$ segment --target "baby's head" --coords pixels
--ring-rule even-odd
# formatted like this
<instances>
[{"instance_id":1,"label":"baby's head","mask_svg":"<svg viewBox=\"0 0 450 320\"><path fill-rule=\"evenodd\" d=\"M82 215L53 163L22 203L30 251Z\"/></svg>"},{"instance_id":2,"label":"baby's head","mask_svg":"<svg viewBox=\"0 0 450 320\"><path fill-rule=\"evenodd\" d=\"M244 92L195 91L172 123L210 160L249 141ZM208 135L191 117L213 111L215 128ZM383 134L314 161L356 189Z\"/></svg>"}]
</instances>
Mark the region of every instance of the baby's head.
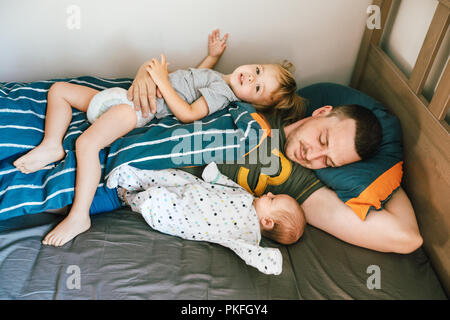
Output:
<instances>
[{"instance_id":1,"label":"baby's head","mask_svg":"<svg viewBox=\"0 0 450 320\"><path fill-rule=\"evenodd\" d=\"M281 194L275 195L270 192L254 200L254 205L258 218L262 235L283 244L291 244L297 242L303 233L306 223L303 210L295 199L285 194Z\"/></svg>"},{"instance_id":2,"label":"baby's head","mask_svg":"<svg viewBox=\"0 0 450 320\"><path fill-rule=\"evenodd\" d=\"M258 111L267 111L271 109L282 110L289 110L289 114L287 120L297 120L303 117L305 109L305 100L296 94L297 87L295 79L293 75L289 70L293 65L285 60L282 64L266 64L244 65L239 67L234 70L230 77L230 87L239 99L254 105Z\"/></svg>"}]
</instances>

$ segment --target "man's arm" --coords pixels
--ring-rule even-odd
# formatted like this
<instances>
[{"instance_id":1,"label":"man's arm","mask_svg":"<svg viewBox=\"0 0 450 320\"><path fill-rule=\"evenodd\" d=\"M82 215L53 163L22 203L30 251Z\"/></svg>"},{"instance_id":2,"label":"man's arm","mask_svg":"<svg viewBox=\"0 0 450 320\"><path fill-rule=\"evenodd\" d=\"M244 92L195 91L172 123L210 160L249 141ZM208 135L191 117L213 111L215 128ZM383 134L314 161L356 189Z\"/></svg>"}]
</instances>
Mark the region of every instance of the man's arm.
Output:
<instances>
[{"instance_id":1,"label":"man's arm","mask_svg":"<svg viewBox=\"0 0 450 320\"><path fill-rule=\"evenodd\" d=\"M308 223L324 231L329 233L343 241L359 246L381 252L411 253L417 249L422 245L423 241L419 231L413 208L404 190L401 188L394 193L391 198L386 204L384 209L379 211L371 211L363 222L352 210L340 200L335 192L325 187L323 187L315 192L303 202L302 206Z\"/></svg>"}]
</instances>

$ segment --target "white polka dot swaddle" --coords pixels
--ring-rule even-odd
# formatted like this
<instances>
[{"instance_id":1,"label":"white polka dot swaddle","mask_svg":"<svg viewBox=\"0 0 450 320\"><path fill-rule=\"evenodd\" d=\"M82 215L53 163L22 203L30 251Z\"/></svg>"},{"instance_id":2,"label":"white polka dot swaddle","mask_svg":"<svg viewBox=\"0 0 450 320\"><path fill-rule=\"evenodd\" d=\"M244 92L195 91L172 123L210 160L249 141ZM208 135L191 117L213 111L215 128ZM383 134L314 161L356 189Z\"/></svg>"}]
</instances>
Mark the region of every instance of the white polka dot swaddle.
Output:
<instances>
[{"instance_id":1,"label":"white polka dot swaddle","mask_svg":"<svg viewBox=\"0 0 450 320\"><path fill-rule=\"evenodd\" d=\"M280 251L275 248L265 248L258 245L261 239L259 222L253 204L253 196L227 177L220 174L215 163L211 163L205 169L202 176L203 180L181 170L172 169L162 170L142 170L126 165L115 170L108 179L108 188L119 186L126 189L125 196L133 211L140 212L151 227L162 232L191 240L215 242L231 249L248 264L267 274L280 274L282 269L282 257Z\"/></svg>"}]
</instances>

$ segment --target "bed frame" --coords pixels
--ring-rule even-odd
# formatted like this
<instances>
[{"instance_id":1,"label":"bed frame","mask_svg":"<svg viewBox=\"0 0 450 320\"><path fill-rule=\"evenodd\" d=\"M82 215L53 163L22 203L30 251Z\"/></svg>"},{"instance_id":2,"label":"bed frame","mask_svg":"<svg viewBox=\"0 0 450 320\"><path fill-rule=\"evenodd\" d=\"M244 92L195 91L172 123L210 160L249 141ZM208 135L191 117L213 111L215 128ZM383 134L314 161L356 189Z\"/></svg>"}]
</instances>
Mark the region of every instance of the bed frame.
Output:
<instances>
[{"instance_id":1,"label":"bed frame","mask_svg":"<svg viewBox=\"0 0 450 320\"><path fill-rule=\"evenodd\" d=\"M392 7L392 0L374 0L372 4L380 6L381 18L381 29L365 29L351 82L351 86L368 94L381 102L400 119L403 132L404 156L404 178L402 185L411 199L424 241L423 245L447 293L450 294L450 244L449 239L450 217L450 128L444 119L450 105L450 62L448 61L430 102L421 93L448 27L450 19L450 0L440 0L428 30L414 67L409 77L404 74L380 47L380 42L386 21Z\"/></svg>"}]
</instances>

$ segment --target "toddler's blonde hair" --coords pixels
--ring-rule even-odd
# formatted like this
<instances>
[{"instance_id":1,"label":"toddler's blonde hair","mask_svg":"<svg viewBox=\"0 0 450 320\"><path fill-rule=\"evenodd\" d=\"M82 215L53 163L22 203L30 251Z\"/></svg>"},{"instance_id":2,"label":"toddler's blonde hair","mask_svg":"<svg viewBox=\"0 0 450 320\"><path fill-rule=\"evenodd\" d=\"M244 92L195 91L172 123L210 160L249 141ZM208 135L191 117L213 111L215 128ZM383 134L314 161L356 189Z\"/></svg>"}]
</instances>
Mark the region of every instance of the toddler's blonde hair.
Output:
<instances>
[{"instance_id":1,"label":"toddler's blonde hair","mask_svg":"<svg viewBox=\"0 0 450 320\"><path fill-rule=\"evenodd\" d=\"M296 93L297 89L297 85L294 77L290 70L294 68L293 64L285 59L282 63L273 64L273 66L277 68L278 72L278 79L281 86L273 93L272 100L275 103L271 106L255 106L258 111L270 112L271 111L283 113L285 122L294 122L304 117L306 106L306 99L302 98Z\"/></svg>"},{"instance_id":2,"label":"toddler's blonde hair","mask_svg":"<svg viewBox=\"0 0 450 320\"><path fill-rule=\"evenodd\" d=\"M298 241L298 240L303 234L306 223L303 210L295 199L293 205L288 209L283 209L277 210L274 214L274 225L272 229L268 230L262 230L262 235L273 240L286 245L292 244Z\"/></svg>"}]
</instances>

